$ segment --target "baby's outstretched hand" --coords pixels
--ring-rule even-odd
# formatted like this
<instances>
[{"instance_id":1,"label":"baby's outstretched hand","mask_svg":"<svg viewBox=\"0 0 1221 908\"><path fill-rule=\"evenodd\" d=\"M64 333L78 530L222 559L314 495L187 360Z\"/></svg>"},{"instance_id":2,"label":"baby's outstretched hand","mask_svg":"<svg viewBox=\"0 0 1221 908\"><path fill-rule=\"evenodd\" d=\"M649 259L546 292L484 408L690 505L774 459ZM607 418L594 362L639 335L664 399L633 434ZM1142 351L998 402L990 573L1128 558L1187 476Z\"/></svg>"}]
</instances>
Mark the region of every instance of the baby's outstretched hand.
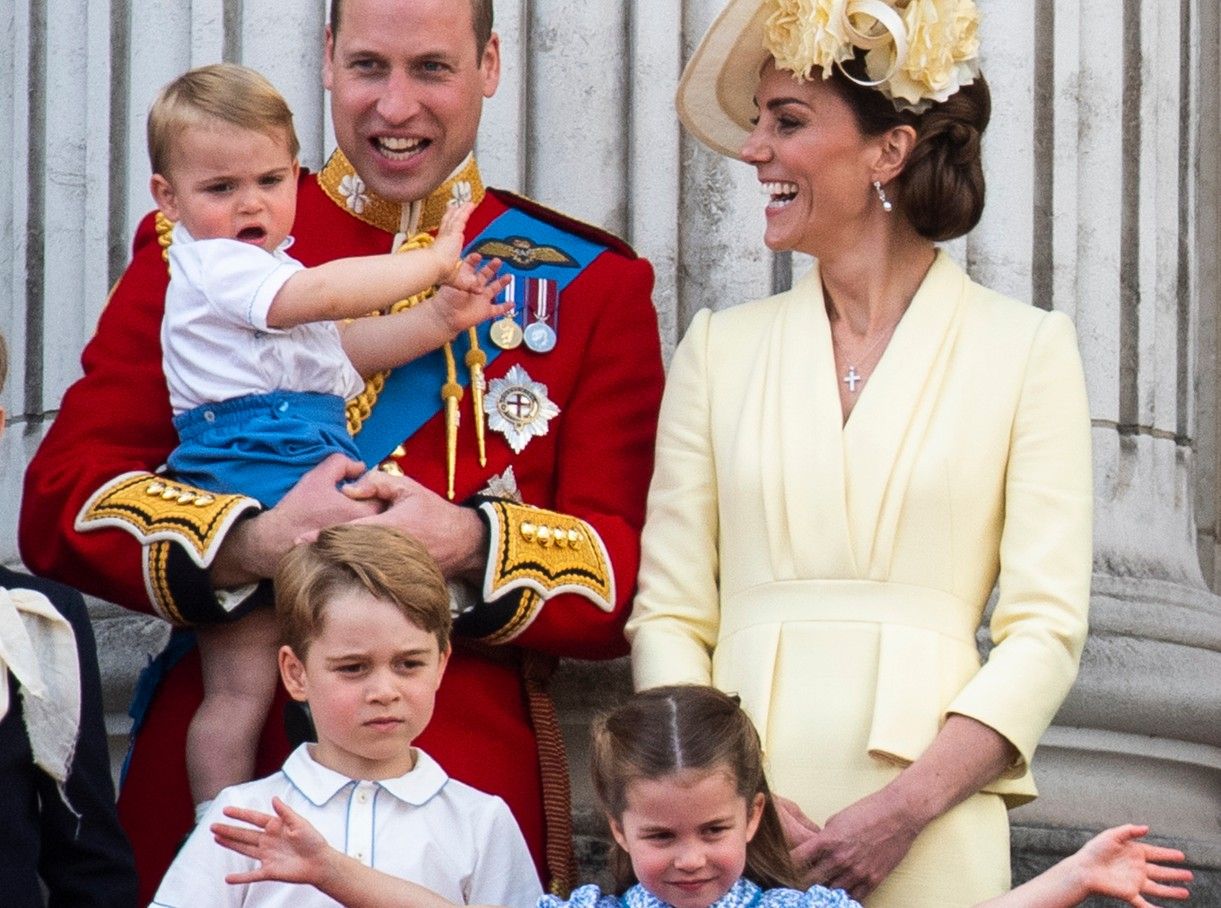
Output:
<instances>
[{"instance_id":1,"label":"baby's outstretched hand","mask_svg":"<svg viewBox=\"0 0 1221 908\"><path fill-rule=\"evenodd\" d=\"M458 262L465 242L464 233L467 222L475 207L473 203L451 204L446 207L432 247L444 262Z\"/></svg>"},{"instance_id":2,"label":"baby's outstretched hand","mask_svg":"<svg viewBox=\"0 0 1221 908\"><path fill-rule=\"evenodd\" d=\"M432 298L451 333L455 334L479 324L488 319L502 315L512 310L513 303L495 304L494 299L511 280L510 276L495 277L502 261L497 258L484 263L481 256L475 252L465 257Z\"/></svg>"},{"instance_id":3,"label":"baby's outstretched hand","mask_svg":"<svg viewBox=\"0 0 1221 908\"><path fill-rule=\"evenodd\" d=\"M1105 830L1093 838L1066 862L1075 862L1090 893L1121 899L1138 908L1154 908L1143 896L1180 900L1189 898L1189 891L1183 886L1166 884L1190 882L1193 873L1185 868L1162 866L1166 862L1179 863L1186 859L1182 851L1151 845L1137 840L1148 832L1148 826L1126 825Z\"/></svg>"},{"instance_id":4,"label":"baby's outstretched hand","mask_svg":"<svg viewBox=\"0 0 1221 908\"><path fill-rule=\"evenodd\" d=\"M253 870L226 875L226 883L239 884L273 880L282 882L314 884L323 869L324 857L330 846L314 827L277 797L272 798L273 815L234 806L224 808L224 816L250 825L244 826L216 823L210 827L216 842L222 846L259 862L259 866Z\"/></svg>"}]
</instances>

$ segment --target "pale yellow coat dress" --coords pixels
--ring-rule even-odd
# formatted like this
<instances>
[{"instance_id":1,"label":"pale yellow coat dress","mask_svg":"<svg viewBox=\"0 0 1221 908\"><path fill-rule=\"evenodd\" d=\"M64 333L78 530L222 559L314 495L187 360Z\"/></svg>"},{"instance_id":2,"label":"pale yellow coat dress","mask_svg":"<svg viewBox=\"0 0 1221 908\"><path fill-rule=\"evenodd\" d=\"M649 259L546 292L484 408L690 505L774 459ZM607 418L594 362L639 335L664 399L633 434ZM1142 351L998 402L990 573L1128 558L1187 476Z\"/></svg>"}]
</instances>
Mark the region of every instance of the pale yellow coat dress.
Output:
<instances>
[{"instance_id":1,"label":"pale yellow coat dress","mask_svg":"<svg viewBox=\"0 0 1221 908\"><path fill-rule=\"evenodd\" d=\"M793 798L818 822L880 787L927 748L949 712L973 717L1004 735L1021 755L1011 772L930 826L867 906L970 906L1009 887L1007 807L1032 799L1036 792L1027 764L1074 679L1087 628L1092 528L1090 426L1081 365L1071 321L981 288L940 252L844 426L818 267L785 293L714 314L700 311L674 356L664 399L643 546L639 593L628 627L635 684L710 683L737 695L762 734L773 790ZM996 581L1000 597L989 627L995 646L981 669L974 636Z\"/></svg>"}]
</instances>

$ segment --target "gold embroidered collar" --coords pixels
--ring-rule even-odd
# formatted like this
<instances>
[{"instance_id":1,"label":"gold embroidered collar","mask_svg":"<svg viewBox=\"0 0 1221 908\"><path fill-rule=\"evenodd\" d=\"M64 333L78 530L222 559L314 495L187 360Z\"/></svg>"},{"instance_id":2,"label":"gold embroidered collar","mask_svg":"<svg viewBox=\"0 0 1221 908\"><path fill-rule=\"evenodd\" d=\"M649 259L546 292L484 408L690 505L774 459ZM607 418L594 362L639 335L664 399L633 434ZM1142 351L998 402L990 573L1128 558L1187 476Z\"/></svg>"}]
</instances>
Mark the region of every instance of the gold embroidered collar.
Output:
<instances>
[{"instance_id":1,"label":"gold embroidered collar","mask_svg":"<svg viewBox=\"0 0 1221 908\"><path fill-rule=\"evenodd\" d=\"M474 155L469 155L449 177L425 199L411 203L404 223L402 204L385 199L372 193L341 150L337 148L317 176L320 186L335 203L356 218L391 234L401 231L409 236L419 232L432 232L437 228L448 203L453 200L480 203L485 195L485 189Z\"/></svg>"}]
</instances>

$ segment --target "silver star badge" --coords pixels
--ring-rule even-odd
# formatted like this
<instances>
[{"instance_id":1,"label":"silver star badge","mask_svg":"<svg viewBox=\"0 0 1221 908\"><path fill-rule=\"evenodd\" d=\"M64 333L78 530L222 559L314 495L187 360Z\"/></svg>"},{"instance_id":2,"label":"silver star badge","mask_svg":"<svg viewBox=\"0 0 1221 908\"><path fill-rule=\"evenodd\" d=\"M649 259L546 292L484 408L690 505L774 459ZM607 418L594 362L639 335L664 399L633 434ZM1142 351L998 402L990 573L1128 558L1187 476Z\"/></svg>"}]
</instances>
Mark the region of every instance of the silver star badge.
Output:
<instances>
[{"instance_id":1,"label":"silver star badge","mask_svg":"<svg viewBox=\"0 0 1221 908\"><path fill-rule=\"evenodd\" d=\"M560 408L547 397L547 386L532 380L520 365L513 365L504 377L492 379L484 401L484 410L488 417L488 424L491 429L502 433L515 453L520 454L533 437L547 435L548 421L560 414Z\"/></svg>"},{"instance_id":2,"label":"silver star badge","mask_svg":"<svg viewBox=\"0 0 1221 908\"><path fill-rule=\"evenodd\" d=\"M515 476L514 467L510 464L502 474L490 477L485 488L481 490L480 494L508 500L521 504L523 500Z\"/></svg>"}]
</instances>

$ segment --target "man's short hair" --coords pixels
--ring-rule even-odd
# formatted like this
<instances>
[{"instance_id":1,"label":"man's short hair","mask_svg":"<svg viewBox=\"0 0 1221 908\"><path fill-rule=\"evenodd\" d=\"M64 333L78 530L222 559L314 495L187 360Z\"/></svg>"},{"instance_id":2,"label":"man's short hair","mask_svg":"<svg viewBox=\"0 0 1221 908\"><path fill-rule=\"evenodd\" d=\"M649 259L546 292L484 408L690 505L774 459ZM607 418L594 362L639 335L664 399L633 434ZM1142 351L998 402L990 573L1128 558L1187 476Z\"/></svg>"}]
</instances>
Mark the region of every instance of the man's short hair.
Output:
<instances>
[{"instance_id":1,"label":"man's short hair","mask_svg":"<svg viewBox=\"0 0 1221 908\"><path fill-rule=\"evenodd\" d=\"M494 16L493 0L470 0L472 11L473 30L475 36L477 50L481 55L489 40L493 29ZM330 22L332 38L337 37L340 27L342 0L331 0L330 13Z\"/></svg>"},{"instance_id":2,"label":"man's short hair","mask_svg":"<svg viewBox=\"0 0 1221 908\"><path fill-rule=\"evenodd\" d=\"M258 72L238 64L218 63L192 69L173 80L160 91L150 109L147 126L148 148L153 172L163 174L169 171L174 143L184 128L214 120L219 120L241 128L285 139L291 156L295 159L299 152L299 142L293 126L292 112L282 95Z\"/></svg>"},{"instance_id":3,"label":"man's short hair","mask_svg":"<svg viewBox=\"0 0 1221 908\"><path fill-rule=\"evenodd\" d=\"M275 579L275 607L281 640L303 661L311 643L323 631L328 606L335 599L350 591L363 591L396 607L408 621L436 637L441 652L449 645L451 625L450 599L446 582L436 562L419 541L396 530L376 525L344 524L322 530L315 542L295 546L280 562Z\"/></svg>"}]
</instances>

